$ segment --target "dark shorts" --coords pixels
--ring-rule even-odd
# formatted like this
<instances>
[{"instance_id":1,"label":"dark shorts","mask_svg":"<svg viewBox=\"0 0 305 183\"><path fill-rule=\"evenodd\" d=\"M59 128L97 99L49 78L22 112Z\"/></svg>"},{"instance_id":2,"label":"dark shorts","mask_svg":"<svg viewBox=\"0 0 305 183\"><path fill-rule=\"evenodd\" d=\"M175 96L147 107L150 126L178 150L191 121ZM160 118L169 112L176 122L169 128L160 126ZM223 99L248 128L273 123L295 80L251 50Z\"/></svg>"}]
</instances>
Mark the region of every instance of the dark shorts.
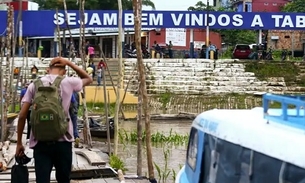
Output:
<instances>
[{"instance_id":1,"label":"dark shorts","mask_svg":"<svg viewBox=\"0 0 305 183\"><path fill-rule=\"evenodd\" d=\"M58 183L70 183L70 177L72 166L72 143L70 142L38 142L38 143L34 148L35 173L36 175L36 183L49 183L50 181L51 172L53 167L55 167L56 171L56 179Z\"/></svg>"}]
</instances>

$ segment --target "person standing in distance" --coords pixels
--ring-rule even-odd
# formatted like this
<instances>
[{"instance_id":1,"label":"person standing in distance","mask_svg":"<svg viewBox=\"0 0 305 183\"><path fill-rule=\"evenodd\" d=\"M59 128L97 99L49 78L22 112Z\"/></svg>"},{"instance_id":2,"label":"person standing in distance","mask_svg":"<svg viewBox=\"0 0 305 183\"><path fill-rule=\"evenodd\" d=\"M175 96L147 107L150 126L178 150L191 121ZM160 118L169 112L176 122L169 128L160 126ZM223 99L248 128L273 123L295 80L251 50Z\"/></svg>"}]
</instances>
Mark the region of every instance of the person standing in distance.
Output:
<instances>
[{"instance_id":1,"label":"person standing in distance","mask_svg":"<svg viewBox=\"0 0 305 183\"><path fill-rule=\"evenodd\" d=\"M58 183L70 183L70 177L72 165L72 143L74 139L73 136L73 126L69 114L69 107L73 91L80 92L84 86L86 86L92 83L92 78L82 69L68 60L60 57L57 57L52 60L49 67L49 73L45 76L29 85L26 93L22 100L23 105L19 114L17 129L17 139L16 156L22 156L25 150L22 141L22 136L28 111L33 102L32 110L32 114L40 110L38 106L42 106L36 100L43 89L43 87L39 90L34 86L38 83L46 88L50 88L50 86L55 86L59 95L54 95L54 91L51 90L54 98L61 98L57 102L63 110L54 109L57 113L44 114L40 113L39 118L33 123L31 121L32 128L29 145L33 150L34 154L34 158L36 179L36 183L46 183L50 182L50 177L53 166L56 168L56 179ZM34 131L33 125L38 125L37 121L53 120L52 122L38 127L43 128L48 125L54 129L53 122L57 124L64 124L67 128L60 127L60 132L64 133L58 133L59 130L50 131L46 130L42 132L37 130L38 126ZM76 72L80 78L76 77L63 77L66 73L65 67L68 66ZM61 121L54 121L54 114L58 118L57 114L59 111L61 115L59 119L65 119L66 124ZM36 140L39 139L50 139L54 133L57 140ZM39 96L48 99L46 95ZM50 90L45 89L44 92L49 92ZM48 102L45 100L40 100L43 102ZM67 118L62 118L63 114ZM31 116L31 118L35 118L35 116ZM48 134L48 136L44 136L44 134ZM62 138L58 136L62 134Z\"/></svg>"},{"instance_id":2,"label":"person standing in distance","mask_svg":"<svg viewBox=\"0 0 305 183\"><path fill-rule=\"evenodd\" d=\"M31 110L31 106L27 114L27 131L26 140L26 144L28 144L30 136L31 131L30 120ZM33 82L29 82L27 83L26 83L24 88L21 90L20 97L20 104L22 104L21 102L26 93L28 86Z\"/></svg>"}]
</instances>

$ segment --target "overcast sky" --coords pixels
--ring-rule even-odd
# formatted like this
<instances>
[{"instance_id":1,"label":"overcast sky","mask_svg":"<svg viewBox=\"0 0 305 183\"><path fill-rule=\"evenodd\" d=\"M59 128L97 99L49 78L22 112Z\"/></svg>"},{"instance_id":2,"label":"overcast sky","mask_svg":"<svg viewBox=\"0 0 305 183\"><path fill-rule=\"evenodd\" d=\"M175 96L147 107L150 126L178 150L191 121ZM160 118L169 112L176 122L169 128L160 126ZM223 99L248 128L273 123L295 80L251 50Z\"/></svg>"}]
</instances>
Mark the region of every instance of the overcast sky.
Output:
<instances>
[{"instance_id":1,"label":"overcast sky","mask_svg":"<svg viewBox=\"0 0 305 183\"><path fill-rule=\"evenodd\" d=\"M182 10L187 10L189 6L193 6L200 0L152 0L154 3L156 7L156 10L173 10L171 11L179 10L184 11ZM144 8L142 9L149 10L151 9L146 7ZM204 3L207 0L203 0Z\"/></svg>"}]
</instances>

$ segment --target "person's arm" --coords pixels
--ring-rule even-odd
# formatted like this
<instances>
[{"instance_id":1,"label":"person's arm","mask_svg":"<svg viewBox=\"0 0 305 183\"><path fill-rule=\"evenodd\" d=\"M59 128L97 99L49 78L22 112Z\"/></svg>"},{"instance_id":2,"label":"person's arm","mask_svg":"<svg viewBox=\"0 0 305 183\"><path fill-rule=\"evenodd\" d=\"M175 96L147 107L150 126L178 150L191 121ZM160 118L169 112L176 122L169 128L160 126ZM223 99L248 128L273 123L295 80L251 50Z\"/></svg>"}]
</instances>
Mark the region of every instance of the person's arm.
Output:
<instances>
[{"instance_id":1,"label":"person's arm","mask_svg":"<svg viewBox=\"0 0 305 183\"><path fill-rule=\"evenodd\" d=\"M79 67L73 63L69 61L70 62L67 62L69 67L71 67L78 75L82 80L82 86L86 86L90 85L93 81L93 80L85 70Z\"/></svg>"},{"instance_id":2,"label":"person's arm","mask_svg":"<svg viewBox=\"0 0 305 183\"><path fill-rule=\"evenodd\" d=\"M22 99L22 104L23 102L19 115L17 127L17 144L21 144L22 146L22 137L25 124L28 112L32 102L32 100L34 93L34 88L35 88L33 83L29 85L27 90L23 98Z\"/></svg>"}]
</instances>

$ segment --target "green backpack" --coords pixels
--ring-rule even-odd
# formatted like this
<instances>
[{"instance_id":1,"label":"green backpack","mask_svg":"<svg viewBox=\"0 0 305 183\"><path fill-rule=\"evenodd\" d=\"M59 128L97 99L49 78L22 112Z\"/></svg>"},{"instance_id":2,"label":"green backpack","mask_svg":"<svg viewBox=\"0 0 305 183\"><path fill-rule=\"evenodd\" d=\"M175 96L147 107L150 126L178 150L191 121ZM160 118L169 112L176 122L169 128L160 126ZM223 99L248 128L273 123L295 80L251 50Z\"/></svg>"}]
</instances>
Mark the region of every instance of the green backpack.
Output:
<instances>
[{"instance_id":1,"label":"green backpack","mask_svg":"<svg viewBox=\"0 0 305 183\"><path fill-rule=\"evenodd\" d=\"M30 119L31 124L32 132L34 136L37 141L56 141L63 137L64 135L68 134L69 120L68 115L65 114L62 103L62 100L59 87L61 82L65 77L58 76L50 86L44 86L40 79L35 80L34 83L35 89L35 93L32 104L31 118Z\"/></svg>"}]
</instances>

